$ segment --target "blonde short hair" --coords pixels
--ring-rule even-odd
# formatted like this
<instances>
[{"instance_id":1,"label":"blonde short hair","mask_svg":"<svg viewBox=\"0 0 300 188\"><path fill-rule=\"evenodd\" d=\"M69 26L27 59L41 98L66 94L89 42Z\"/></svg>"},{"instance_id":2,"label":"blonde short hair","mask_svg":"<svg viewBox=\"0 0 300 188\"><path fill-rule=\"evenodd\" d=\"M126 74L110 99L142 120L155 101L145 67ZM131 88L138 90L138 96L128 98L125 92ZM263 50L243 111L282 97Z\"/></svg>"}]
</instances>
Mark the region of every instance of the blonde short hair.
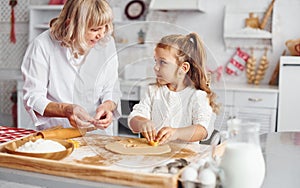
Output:
<instances>
[{"instance_id":1,"label":"blonde short hair","mask_svg":"<svg viewBox=\"0 0 300 188\"><path fill-rule=\"evenodd\" d=\"M72 51L75 57L79 54L84 54L90 49L85 38L86 33L91 27L95 27L105 25L106 27L106 39L112 33L113 27L112 23L113 19L113 15L112 10L107 1L103 0L67 0L59 16L50 22L50 28L51 36L55 39L62 42L61 43L63 46L71 48Z\"/></svg>"}]
</instances>

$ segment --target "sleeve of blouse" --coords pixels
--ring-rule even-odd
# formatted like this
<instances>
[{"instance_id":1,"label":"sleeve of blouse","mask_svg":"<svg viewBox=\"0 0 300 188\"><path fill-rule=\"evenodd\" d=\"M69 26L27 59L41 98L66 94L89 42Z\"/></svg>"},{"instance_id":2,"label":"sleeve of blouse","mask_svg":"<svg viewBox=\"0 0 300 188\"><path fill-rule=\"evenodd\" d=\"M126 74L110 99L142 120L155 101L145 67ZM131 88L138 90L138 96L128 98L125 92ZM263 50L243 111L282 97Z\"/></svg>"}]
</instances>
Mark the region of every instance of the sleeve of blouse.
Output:
<instances>
[{"instance_id":1,"label":"sleeve of blouse","mask_svg":"<svg viewBox=\"0 0 300 188\"><path fill-rule=\"evenodd\" d=\"M24 95L23 100L25 108L31 117L35 125L39 125L39 121L38 116L42 116L46 107L50 101L47 97L48 69L47 56L44 48L40 45L40 41L34 40L28 47L22 62L21 69L24 81L23 92ZM38 114L34 113L37 112Z\"/></svg>"},{"instance_id":2,"label":"sleeve of blouse","mask_svg":"<svg viewBox=\"0 0 300 188\"><path fill-rule=\"evenodd\" d=\"M144 97L138 104L134 105L132 112L129 114L128 119L128 125L131 130L133 130L132 129L129 122L130 122L131 119L136 116L140 116L149 119L151 119L151 113L152 105L151 107L152 102L151 99L153 94L154 86L149 86L147 92L146 92Z\"/></svg>"},{"instance_id":3,"label":"sleeve of blouse","mask_svg":"<svg viewBox=\"0 0 300 188\"><path fill-rule=\"evenodd\" d=\"M215 117L211 107L209 104L209 100L207 97L207 96L206 92L198 90L197 90L194 98L192 114L192 118L193 124L199 124L206 128L206 129L208 133L207 137L204 139L209 139L214 129L214 125Z\"/></svg>"},{"instance_id":4,"label":"sleeve of blouse","mask_svg":"<svg viewBox=\"0 0 300 188\"><path fill-rule=\"evenodd\" d=\"M107 61L108 61L106 69L106 77L104 83L104 89L103 96L101 96L102 103L103 102L108 100L112 100L117 106L116 110L113 112L115 117L117 118L119 117L121 113L120 100L122 93L121 95L120 84L118 74L118 64L119 66L117 52L115 46L113 38L111 37L109 42L107 45Z\"/></svg>"}]
</instances>

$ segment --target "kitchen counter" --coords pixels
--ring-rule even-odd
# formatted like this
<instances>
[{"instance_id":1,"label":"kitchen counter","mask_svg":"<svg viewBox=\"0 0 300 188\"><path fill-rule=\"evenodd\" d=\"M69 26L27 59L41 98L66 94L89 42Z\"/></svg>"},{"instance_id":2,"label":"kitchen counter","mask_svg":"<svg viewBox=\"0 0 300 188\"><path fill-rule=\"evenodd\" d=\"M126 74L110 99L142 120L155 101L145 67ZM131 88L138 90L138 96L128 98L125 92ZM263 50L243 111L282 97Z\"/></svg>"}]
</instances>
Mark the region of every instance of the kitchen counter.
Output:
<instances>
[{"instance_id":1,"label":"kitchen counter","mask_svg":"<svg viewBox=\"0 0 300 188\"><path fill-rule=\"evenodd\" d=\"M213 90L236 91L236 90L241 91L248 91L255 92L255 91L271 93L278 93L279 91L278 86L273 86L264 84L258 85L243 83L220 82L216 82L211 85ZM132 88L135 87L143 87L147 88L147 87L150 83L154 83L156 82L155 79L149 79L133 80L129 80L121 79L120 82L121 86L127 86Z\"/></svg>"},{"instance_id":2,"label":"kitchen counter","mask_svg":"<svg viewBox=\"0 0 300 188\"><path fill-rule=\"evenodd\" d=\"M76 187L77 183L81 187L96 187L109 185L109 187L122 187L126 186L135 187L177 187L179 172L176 174L158 174L152 173L153 167L164 165L175 160L177 158L184 158L188 160L194 160L206 156L208 146L204 145L193 144L171 143L170 146L173 152L157 156L133 156L116 154L104 149L105 144L116 140L125 139L125 137L118 137L100 136L96 134L88 134L84 137L74 139L81 143L81 147L75 149L71 155L59 161L21 156L5 153L3 148L4 144L0 145L2 148L0 154L1 159L0 164L0 176L2 180L18 183L23 183L37 186L56 187Z\"/></svg>"},{"instance_id":3,"label":"kitchen counter","mask_svg":"<svg viewBox=\"0 0 300 188\"><path fill-rule=\"evenodd\" d=\"M235 91L256 92L261 92L274 93L278 93L279 89L278 90L278 86L273 86L264 84L258 85L243 83L229 83L231 82L226 83L218 82L219 83L212 84L212 89L215 90Z\"/></svg>"},{"instance_id":4,"label":"kitchen counter","mask_svg":"<svg viewBox=\"0 0 300 188\"><path fill-rule=\"evenodd\" d=\"M293 188L300 187L300 181L299 177L300 171L300 132L277 132L271 133L261 135L260 138L261 145L266 165L266 174L264 182L262 188L282 188L284 187L289 188Z\"/></svg>"}]
</instances>

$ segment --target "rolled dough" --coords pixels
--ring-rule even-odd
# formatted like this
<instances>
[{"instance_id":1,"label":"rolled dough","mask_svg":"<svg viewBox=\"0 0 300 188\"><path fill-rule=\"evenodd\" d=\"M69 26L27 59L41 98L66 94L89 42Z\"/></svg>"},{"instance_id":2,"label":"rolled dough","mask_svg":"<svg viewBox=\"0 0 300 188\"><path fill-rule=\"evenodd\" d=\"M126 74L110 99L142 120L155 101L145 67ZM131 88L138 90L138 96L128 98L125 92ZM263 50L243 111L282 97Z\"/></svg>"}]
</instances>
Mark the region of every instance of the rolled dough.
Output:
<instances>
[{"instance_id":1,"label":"rolled dough","mask_svg":"<svg viewBox=\"0 0 300 188\"><path fill-rule=\"evenodd\" d=\"M169 145L168 144L156 146L150 146L145 138L128 138L130 139L126 139L119 141L113 142L106 145L105 146L106 149L113 152L121 154L132 155L158 155L171 152L171 149Z\"/></svg>"}]
</instances>

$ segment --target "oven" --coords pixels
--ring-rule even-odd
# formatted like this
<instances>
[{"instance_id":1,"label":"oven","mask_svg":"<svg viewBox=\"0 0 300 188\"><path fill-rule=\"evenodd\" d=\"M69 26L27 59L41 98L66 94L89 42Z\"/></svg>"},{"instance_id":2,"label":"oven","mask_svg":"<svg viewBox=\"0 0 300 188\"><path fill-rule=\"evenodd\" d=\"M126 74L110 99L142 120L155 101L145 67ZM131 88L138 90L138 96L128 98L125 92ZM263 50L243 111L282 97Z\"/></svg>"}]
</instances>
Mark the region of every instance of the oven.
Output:
<instances>
[{"instance_id":1,"label":"oven","mask_svg":"<svg viewBox=\"0 0 300 188\"><path fill-rule=\"evenodd\" d=\"M122 115L118 120L118 135L120 136L139 137L139 135L137 134L132 133L128 126L128 116L132 110L133 106L139 102L138 100L121 100L121 105Z\"/></svg>"}]
</instances>

